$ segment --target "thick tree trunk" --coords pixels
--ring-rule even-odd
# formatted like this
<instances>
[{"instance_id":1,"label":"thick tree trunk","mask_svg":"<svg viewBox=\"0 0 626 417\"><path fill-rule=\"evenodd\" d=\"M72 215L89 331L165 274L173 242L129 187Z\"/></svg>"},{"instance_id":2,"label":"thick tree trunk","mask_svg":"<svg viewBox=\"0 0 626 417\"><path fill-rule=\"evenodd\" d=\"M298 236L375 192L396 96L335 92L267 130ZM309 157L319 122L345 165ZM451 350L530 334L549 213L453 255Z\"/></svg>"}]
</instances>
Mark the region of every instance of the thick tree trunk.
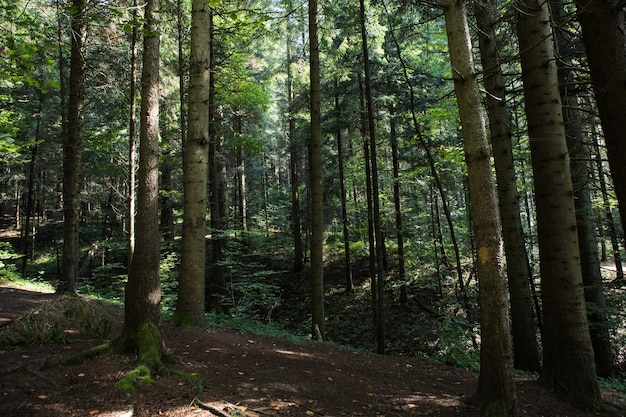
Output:
<instances>
[{"instance_id":1,"label":"thick tree trunk","mask_svg":"<svg viewBox=\"0 0 626 417\"><path fill-rule=\"evenodd\" d=\"M62 268L58 292L75 292L75 286L78 276L79 244L80 179L84 106L84 73L86 64L84 45L86 33L85 11L86 5L84 0L73 0L71 23L72 34L71 39L71 55L68 110L68 125L67 136L64 141L63 184L63 199L64 229Z\"/></svg>"},{"instance_id":2,"label":"thick tree trunk","mask_svg":"<svg viewBox=\"0 0 626 417\"><path fill-rule=\"evenodd\" d=\"M464 1L444 0L443 5L451 64L462 129L469 184L471 212L476 245L479 286L481 341L480 355L481 361L478 388L474 398L483 408L485 416L517 416L518 412L513 373L513 354L511 345L500 220L495 188L490 165L490 153L483 119L482 108L473 62L470 37Z\"/></svg>"},{"instance_id":3,"label":"thick tree trunk","mask_svg":"<svg viewBox=\"0 0 626 417\"><path fill-rule=\"evenodd\" d=\"M506 104L503 77L497 50L497 39L495 31L497 7L496 0L491 0L485 3L475 2L474 13L477 21L479 45L484 76L484 85L487 92L486 96L494 161L496 173L499 207L506 258L506 265L511 311L511 324L515 369L538 372L541 368L532 298L529 284L532 279L529 273L528 262L520 213L519 196L516 183L517 179L514 166L510 117Z\"/></svg>"},{"instance_id":4,"label":"thick tree trunk","mask_svg":"<svg viewBox=\"0 0 626 417\"><path fill-rule=\"evenodd\" d=\"M161 296L159 266L160 262L160 237L158 225L158 199L159 123L159 61L160 37L157 14L160 6L160 0L148 0L144 14L145 22L144 27L143 66L141 80L141 98L139 155L136 236L136 250L129 271L125 295L125 317L123 327L114 344L119 349L129 351L139 351L140 360L150 368L156 369L161 365L162 341L158 325L160 318L160 304Z\"/></svg>"},{"instance_id":5,"label":"thick tree trunk","mask_svg":"<svg viewBox=\"0 0 626 417\"><path fill-rule=\"evenodd\" d=\"M521 54L522 75L534 178L544 322L543 341L543 367L541 378L543 384L556 392L565 400L575 406L587 410L602 410L603 404L597 382L593 350L590 339L585 307L573 192L559 90L548 4L537 0L516 1L518 19L517 30Z\"/></svg>"},{"instance_id":6,"label":"thick tree trunk","mask_svg":"<svg viewBox=\"0 0 626 417\"><path fill-rule=\"evenodd\" d=\"M614 374L613 356L610 341L602 278L599 259L595 214L592 203L589 181L591 177L590 168L591 152L583 137L581 116L578 111L579 99L576 89L569 88L576 82L572 70L574 63L570 52L578 49L578 39L571 39L564 30L557 30L555 34L557 50L558 75L567 143L571 157L570 162L572 181L574 189L574 198L584 290L592 344L596 363L597 375L608 378ZM551 0L551 7L554 20L558 28L567 28L567 18L562 0Z\"/></svg>"},{"instance_id":7,"label":"thick tree trunk","mask_svg":"<svg viewBox=\"0 0 626 417\"><path fill-rule=\"evenodd\" d=\"M209 134L209 120L210 34L210 7L205 0L193 0L192 6L190 73L188 132L184 155L184 203L181 270L179 279L178 296L175 315L175 321L180 324L200 327L204 325L205 301L205 273L207 190Z\"/></svg>"},{"instance_id":8,"label":"thick tree trunk","mask_svg":"<svg viewBox=\"0 0 626 417\"><path fill-rule=\"evenodd\" d=\"M310 48L310 110L311 114L310 151L310 179L311 201L310 218L311 226L311 263L312 329L313 335L317 338L325 339L324 285L323 262L323 196L322 179L323 173L321 127L321 105L319 48L318 31L318 12L317 0L309 0L309 26Z\"/></svg>"}]
</instances>

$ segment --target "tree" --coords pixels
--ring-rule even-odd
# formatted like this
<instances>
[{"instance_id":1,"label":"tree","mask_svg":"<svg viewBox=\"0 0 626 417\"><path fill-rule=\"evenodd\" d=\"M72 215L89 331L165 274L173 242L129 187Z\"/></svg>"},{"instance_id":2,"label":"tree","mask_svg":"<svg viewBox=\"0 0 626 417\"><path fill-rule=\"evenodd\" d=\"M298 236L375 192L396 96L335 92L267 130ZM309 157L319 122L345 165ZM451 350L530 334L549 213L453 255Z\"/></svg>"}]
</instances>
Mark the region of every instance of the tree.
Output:
<instances>
[{"instance_id":1,"label":"tree","mask_svg":"<svg viewBox=\"0 0 626 417\"><path fill-rule=\"evenodd\" d=\"M540 357L537 340L537 335L530 288L532 278L529 273L528 262L520 213L519 195L516 182L510 116L507 108L502 70L498 53L498 40L495 32L497 3L492 0L485 2L476 2L474 9L478 30L479 47L483 69L484 85L487 92L486 101L488 110L490 137L498 187L497 188L504 246L505 247L508 288L510 296L511 326L515 368L523 370L536 372L540 371Z\"/></svg>"},{"instance_id":2,"label":"tree","mask_svg":"<svg viewBox=\"0 0 626 417\"><path fill-rule=\"evenodd\" d=\"M578 19L581 25L586 53L591 73L591 77L607 149L607 155L617 198L622 222L626 220L626 154L623 150L623 127L626 123L626 85L624 81L624 74L626 70L626 16L623 2L618 0L576 0Z\"/></svg>"},{"instance_id":3,"label":"tree","mask_svg":"<svg viewBox=\"0 0 626 417\"><path fill-rule=\"evenodd\" d=\"M203 0L195 0L192 4L189 103L188 132L184 155L184 203L181 271L179 280L178 297L175 319L178 323L199 326L204 326L205 300L205 251L208 159L209 137L209 102L210 52L210 6Z\"/></svg>"},{"instance_id":4,"label":"tree","mask_svg":"<svg viewBox=\"0 0 626 417\"><path fill-rule=\"evenodd\" d=\"M128 255L127 266L131 265L135 247L135 227L136 205L136 169L137 161L136 126L137 88L136 82L137 68L138 42L138 29L136 24L133 24L131 31L131 63L130 74L129 97L130 104L129 113L129 143L128 166L129 173L128 218ZM133 10L132 14L133 22L137 20L137 0L133 0Z\"/></svg>"},{"instance_id":5,"label":"tree","mask_svg":"<svg viewBox=\"0 0 626 417\"><path fill-rule=\"evenodd\" d=\"M572 181L574 189L574 197L584 290L592 344L596 363L597 375L608 378L614 374L613 357L610 340L599 255L596 227L596 214L592 204L590 183L591 175L590 168L591 154L589 145L585 142L579 106L579 90L571 88L576 82L573 60L577 57L570 51L580 50L578 39L570 37L567 31L567 18L562 0L551 0L551 9L554 19L557 24L555 32L560 92L563 105L563 115L566 138L569 150Z\"/></svg>"},{"instance_id":6,"label":"tree","mask_svg":"<svg viewBox=\"0 0 626 417\"><path fill-rule=\"evenodd\" d=\"M364 71L364 79L367 128L370 154L367 163L370 163L372 210L376 271L375 275L376 295L376 303L374 307L376 312L376 331L377 353L385 354L385 307L384 298L385 276L383 254L383 247L384 243L381 224L379 187L375 117L373 105L372 82L366 24L366 14L364 0L360 0L360 24Z\"/></svg>"},{"instance_id":7,"label":"tree","mask_svg":"<svg viewBox=\"0 0 626 417\"><path fill-rule=\"evenodd\" d=\"M75 284L78 277L79 241L80 178L84 108L84 73L86 65L84 44L86 33L86 27L85 14L86 4L85 0L73 0L71 22L71 57L69 82L68 123L67 136L64 140L63 187L63 203L64 225L63 256L61 278L57 292L75 292Z\"/></svg>"},{"instance_id":8,"label":"tree","mask_svg":"<svg viewBox=\"0 0 626 417\"><path fill-rule=\"evenodd\" d=\"M597 382L593 351L590 339L585 306L572 184L559 89L548 3L536 1L517 1L517 31L521 56L522 76L535 190L544 328L543 335L543 369L540 377L542 384L552 389L565 400L582 409L591 410L602 410L603 404Z\"/></svg>"},{"instance_id":9,"label":"tree","mask_svg":"<svg viewBox=\"0 0 626 417\"><path fill-rule=\"evenodd\" d=\"M321 127L321 116L320 65L318 31L318 9L317 0L309 0L309 9L308 13L309 25L310 59L310 155L310 179L311 201L310 209L311 233L311 245L310 249L311 265L311 291L313 335L319 339L325 340L324 286L323 263L323 192L322 183L323 173Z\"/></svg>"},{"instance_id":10,"label":"tree","mask_svg":"<svg viewBox=\"0 0 626 417\"><path fill-rule=\"evenodd\" d=\"M147 0L144 13L143 63L141 79L141 96L139 157L137 198L136 249L128 273L124 305L125 315L123 327L114 342L115 347L122 351L138 352L140 363L139 371L145 370L154 371L162 367L161 359L164 347L159 327L161 294L160 281L160 237L158 225L158 168L159 146L159 98L160 36L158 14L161 0Z\"/></svg>"},{"instance_id":11,"label":"tree","mask_svg":"<svg viewBox=\"0 0 626 417\"><path fill-rule=\"evenodd\" d=\"M510 339L508 308L505 282L499 212L490 163L490 155L471 49L471 43L464 2L457 0L445 0L443 4L453 77L462 129L469 184L470 202L477 256L477 273L479 281L480 322L481 332L481 363L478 387L474 400L483 407L485 416L514 416L518 414L513 374L513 354Z\"/></svg>"}]
</instances>

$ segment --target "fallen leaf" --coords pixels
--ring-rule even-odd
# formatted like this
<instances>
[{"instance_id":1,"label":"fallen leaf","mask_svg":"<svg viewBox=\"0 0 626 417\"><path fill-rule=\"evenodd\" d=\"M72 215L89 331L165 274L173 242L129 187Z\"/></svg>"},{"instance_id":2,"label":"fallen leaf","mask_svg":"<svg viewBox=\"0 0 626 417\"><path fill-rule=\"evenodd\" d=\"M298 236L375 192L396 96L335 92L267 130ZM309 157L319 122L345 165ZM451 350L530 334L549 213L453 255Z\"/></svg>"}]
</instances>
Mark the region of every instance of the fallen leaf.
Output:
<instances>
[{"instance_id":1,"label":"fallen leaf","mask_svg":"<svg viewBox=\"0 0 626 417\"><path fill-rule=\"evenodd\" d=\"M91 415L95 415L99 414L99 410L95 409L94 410L90 410L89 414Z\"/></svg>"},{"instance_id":2,"label":"fallen leaf","mask_svg":"<svg viewBox=\"0 0 626 417\"><path fill-rule=\"evenodd\" d=\"M42 399L46 399L49 397L46 395L39 395L38 398L44 400Z\"/></svg>"}]
</instances>

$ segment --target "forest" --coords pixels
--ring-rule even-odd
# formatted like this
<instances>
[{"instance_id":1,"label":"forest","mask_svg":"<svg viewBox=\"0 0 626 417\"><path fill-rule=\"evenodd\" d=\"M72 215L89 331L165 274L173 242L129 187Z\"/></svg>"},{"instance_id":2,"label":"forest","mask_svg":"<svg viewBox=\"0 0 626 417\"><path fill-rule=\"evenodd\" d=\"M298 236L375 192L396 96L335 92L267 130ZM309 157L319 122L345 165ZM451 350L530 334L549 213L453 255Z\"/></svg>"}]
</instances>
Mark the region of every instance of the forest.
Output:
<instances>
[{"instance_id":1,"label":"forest","mask_svg":"<svg viewBox=\"0 0 626 417\"><path fill-rule=\"evenodd\" d=\"M520 416L514 379L523 371L565 403L585 412L605 412L602 387L626 387L626 327L624 320L623 224L626 213L626 153L623 144L626 121L626 4L616 0L369 0L328 2L321 0L0 0L0 282L26 282L49 286L56 294L101 299L124 310L122 325L108 342L84 355L137 353L137 367L121 379L130 386L169 367L164 323L187 328L222 327L275 332L387 356L414 357L471 370L479 374L471 401L487 416Z\"/></svg>"}]
</instances>

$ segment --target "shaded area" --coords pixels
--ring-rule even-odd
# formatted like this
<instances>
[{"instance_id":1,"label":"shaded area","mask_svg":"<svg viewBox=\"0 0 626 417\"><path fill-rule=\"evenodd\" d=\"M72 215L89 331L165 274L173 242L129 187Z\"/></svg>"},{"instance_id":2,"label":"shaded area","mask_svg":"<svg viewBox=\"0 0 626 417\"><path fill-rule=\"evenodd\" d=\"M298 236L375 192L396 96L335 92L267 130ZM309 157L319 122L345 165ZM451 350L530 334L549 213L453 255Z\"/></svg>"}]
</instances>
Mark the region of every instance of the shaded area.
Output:
<instances>
[{"instance_id":1,"label":"shaded area","mask_svg":"<svg viewBox=\"0 0 626 417\"><path fill-rule=\"evenodd\" d=\"M96 345L98 341L65 345L28 346L13 350L0 350L0 415L5 416L126 416L132 407L134 416L214 416L219 409L229 413L238 410L243 416L409 416L414 415L479 417L480 411L464 402L474 391L477 381L477 374L458 368L426 362L415 358L380 356L313 342L295 342L219 329L197 330L184 330L164 324L162 330L167 347L184 362L176 367L183 371L199 376L206 384L198 399L213 408L213 412L193 402L198 393L197 384L174 375L161 375L158 381L170 389L142 384L134 395L128 396L114 387L115 381L136 367L136 358L129 356L105 356L77 365L37 369L44 357L49 363ZM538 387L532 376L518 379L521 416L560 416L579 417L591 415L573 409ZM7 311L5 297L9 297L13 306L12 317L18 314L17 307L24 308L46 296L26 291L0 291L1 316ZM606 417L622 416L619 410L609 407ZM20 371L3 374L7 369L21 365ZM25 299L17 301L16 293Z\"/></svg>"}]
</instances>

